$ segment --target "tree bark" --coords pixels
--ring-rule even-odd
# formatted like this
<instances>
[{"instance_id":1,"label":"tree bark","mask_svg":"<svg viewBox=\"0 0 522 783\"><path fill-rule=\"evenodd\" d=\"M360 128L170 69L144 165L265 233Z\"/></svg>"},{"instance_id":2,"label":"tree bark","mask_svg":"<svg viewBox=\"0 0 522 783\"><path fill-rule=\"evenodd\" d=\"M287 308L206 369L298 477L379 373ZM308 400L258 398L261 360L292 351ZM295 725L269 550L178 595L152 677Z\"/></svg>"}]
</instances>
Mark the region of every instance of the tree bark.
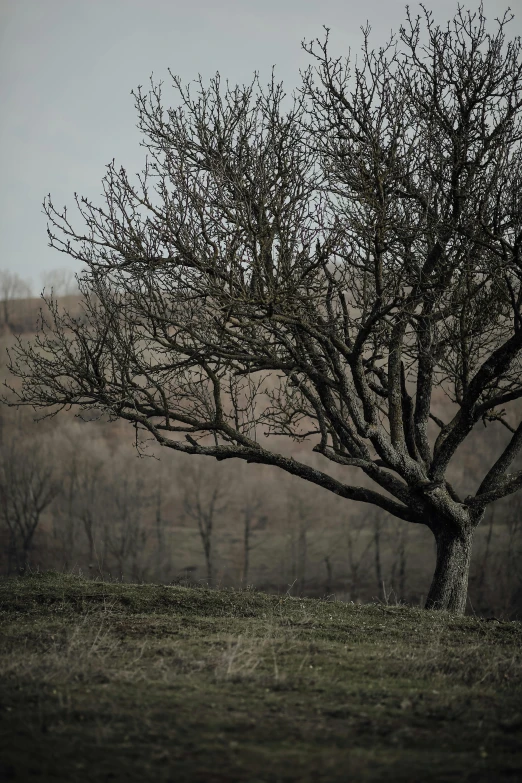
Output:
<instances>
[{"instance_id":1,"label":"tree bark","mask_svg":"<svg viewBox=\"0 0 522 783\"><path fill-rule=\"evenodd\" d=\"M442 609L458 614L464 614L466 606L473 536L471 531L450 531L446 529L435 533L437 548L437 556L435 572L426 602L426 609Z\"/></svg>"}]
</instances>

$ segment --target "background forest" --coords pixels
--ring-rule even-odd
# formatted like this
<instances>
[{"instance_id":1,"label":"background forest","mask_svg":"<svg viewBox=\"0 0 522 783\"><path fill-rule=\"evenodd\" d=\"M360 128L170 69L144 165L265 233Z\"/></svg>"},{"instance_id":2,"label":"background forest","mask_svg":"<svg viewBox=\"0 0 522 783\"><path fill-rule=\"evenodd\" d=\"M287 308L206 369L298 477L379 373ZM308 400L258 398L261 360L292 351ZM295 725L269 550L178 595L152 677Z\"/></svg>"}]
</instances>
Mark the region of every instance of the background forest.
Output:
<instances>
[{"instance_id":1,"label":"background forest","mask_svg":"<svg viewBox=\"0 0 522 783\"><path fill-rule=\"evenodd\" d=\"M31 569L70 571L97 578L139 582L207 584L237 588L251 586L265 591L364 603L374 600L423 604L436 558L433 538L429 529L401 521L375 507L350 502L268 466L197 459L143 442L137 454L134 429L124 422L111 422L103 417L88 426L71 412L35 423L33 412L0 406L0 570L5 574ZM516 494L491 506L476 535L467 612L516 619L522 618L522 499ZM509 432L496 421L466 441L453 468L452 480L464 493L472 492L507 440ZM18 290L12 286L2 291L1 378L7 380L6 351L16 338L33 336L41 300L17 297ZM77 298L71 292L71 281L59 281L54 274L52 282L69 310L78 309ZM307 462L306 444L276 443L279 450ZM441 388L435 392L442 417L450 406ZM351 469L339 467L340 475Z\"/></svg>"}]
</instances>

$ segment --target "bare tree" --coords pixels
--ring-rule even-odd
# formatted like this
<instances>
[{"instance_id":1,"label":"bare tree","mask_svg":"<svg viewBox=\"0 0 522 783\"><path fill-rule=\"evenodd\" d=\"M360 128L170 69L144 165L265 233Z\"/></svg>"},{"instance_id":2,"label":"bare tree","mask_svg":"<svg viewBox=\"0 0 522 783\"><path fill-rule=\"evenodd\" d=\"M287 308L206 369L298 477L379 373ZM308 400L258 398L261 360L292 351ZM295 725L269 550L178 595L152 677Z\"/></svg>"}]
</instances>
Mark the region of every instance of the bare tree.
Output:
<instances>
[{"instance_id":1,"label":"bare tree","mask_svg":"<svg viewBox=\"0 0 522 783\"><path fill-rule=\"evenodd\" d=\"M393 533L392 563L390 576L391 586L400 602L405 602L406 598L407 556L409 527L405 526L403 522L397 519Z\"/></svg>"},{"instance_id":2,"label":"bare tree","mask_svg":"<svg viewBox=\"0 0 522 783\"><path fill-rule=\"evenodd\" d=\"M30 286L16 273L6 270L0 270L0 300L2 308L3 322L5 328L12 328L12 304L14 300L30 296Z\"/></svg>"},{"instance_id":3,"label":"bare tree","mask_svg":"<svg viewBox=\"0 0 522 783\"><path fill-rule=\"evenodd\" d=\"M19 438L12 438L9 443L4 444L0 461L0 518L8 530L9 536L8 566L10 571L13 560L18 570L27 568L35 534L44 512L59 493L59 486L53 475L53 469L47 453L34 442L26 443L20 442Z\"/></svg>"},{"instance_id":4,"label":"bare tree","mask_svg":"<svg viewBox=\"0 0 522 783\"><path fill-rule=\"evenodd\" d=\"M332 593L333 577L333 569L331 559L329 555L325 555L324 559L326 570L326 583L325 588L327 597Z\"/></svg>"},{"instance_id":5,"label":"bare tree","mask_svg":"<svg viewBox=\"0 0 522 783\"><path fill-rule=\"evenodd\" d=\"M496 580L502 587L504 601L503 612L507 614L520 613L521 608L522 574L522 504L519 497L517 502L513 503L507 514L505 519L507 539L503 561L499 567Z\"/></svg>"},{"instance_id":6,"label":"bare tree","mask_svg":"<svg viewBox=\"0 0 522 783\"><path fill-rule=\"evenodd\" d=\"M382 564L382 554L381 550L382 530L383 526L381 517L377 512L371 516L372 533L374 553L374 560L376 583L379 596L384 597L384 584Z\"/></svg>"},{"instance_id":7,"label":"bare tree","mask_svg":"<svg viewBox=\"0 0 522 783\"><path fill-rule=\"evenodd\" d=\"M183 496L184 510L187 516L196 522L202 545L205 559L207 582L212 586L214 577L214 536L216 519L225 511L227 504L227 497L228 492L223 483L220 476L215 473L211 475L199 465L196 469L185 471L183 478Z\"/></svg>"},{"instance_id":8,"label":"bare tree","mask_svg":"<svg viewBox=\"0 0 522 783\"><path fill-rule=\"evenodd\" d=\"M75 272L71 270L63 268L58 268L43 272L41 276L43 287L48 291L52 291L55 297L68 296L74 294L79 293Z\"/></svg>"},{"instance_id":9,"label":"bare tree","mask_svg":"<svg viewBox=\"0 0 522 783\"><path fill-rule=\"evenodd\" d=\"M305 493L299 493L293 484L288 493L288 510L289 540L291 559L291 577L292 583L296 583L296 590L299 595L303 594L306 582L309 548L308 534L313 523L313 510Z\"/></svg>"},{"instance_id":10,"label":"bare tree","mask_svg":"<svg viewBox=\"0 0 522 783\"><path fill-rule=\"evenodd\" d=\"M110 485L106 484L108 491L105 501L110 512L104 516L104 533L106 548L116 563L118 571L118 577L123 580L128 572L134 581L143 581L147 565L146 550L146 545L150 532L146 517L146 510L149 503L143 480L138 476L130 474L128 470L114 475Z\"/></svg>"},{"instance_id":11,"label":"bare tree","mask_svg":"<svg viewBox=\"0 0 522 783\"><path fill-rule=\"evenodd\" d=\"M73 453L67 461L60 473L60 481L61 491L55 504L52 523L52 530L53 536L59 547L62 567L68 570L78 549L78 518L76 513L79 473L77 455Z\"/></svg>"},{"instance_id":12,"label":"bare tree","mask_svg":"<svg viewBox=\"0 0 522 783\"><path fill-rule=\"evenodd\" d=\"M76 198L86 230L74 228L69 212L57 210L49 197L45 202L51 245L86 265L81 281L85 314L81 323L53 303L36 344L19 344L11 358L11 371L23 381L17 402L39 406L76 406L101 409L148 432L160 445L189 454L272 465L351 500L372 504L405 521L428 526L435 538L438 558L426 606L464 612L473 535L488 505L522 487L522 470L509 471L522 446L522 423L512 422L511 404L522 396L521 368L522 338L522 43L506 40L509 12L489 31L481 7L476 14L460 9L446 28L437 25L428 11L407 20L387 46L372 51L366 29L357 63L330 56L327 38L303 45L316 64L304 75L302 90L288 101L280 84L222 87L219 76L192 91L173 76L179 106L165 111L161 84L134 93L148 160L135 184L123 169L110 164L104 182L106 206ZM448 479L448 468L462 443L479 421L506 427L508 440L473 494L463 497ZM317 467L276 450L265 434L283 435L308 444L323 460ZM433 411L433 392L440 387L454 404L454 414L444 422ZM333 465L345 468L340 479L332 472Z\"/></svg>"},{"instance_id":13,"label":"bare tree","mask_svg":"<svg viewBox=\"0 0 522 783\"><path fill-rule=\"evenodd\" d=\"M163 580L167 580L171 570L172 564L166 546L166 521L163 510L164 500L164 489L162 476L158 475L156 479L156 486L154 494L154 529L156 542L156 572Z\"/></svg>"},{"instance_id":14,"label":"bare tree","mask_svg":"<svg viewBox=\"0 0 522 783\"><path fill-rule=\"evenodd\" d=\"M241 584L247 587L250 564L250 554L255 545L253 539L255 534L256 528L262 528L266 525L267 517L263 509L263 503L261 498L255 491L249 492L242 505L241 509L243 525L243 560L241 576Z\"/></svg>"},{"instance_id":15,"label":"bare tree","mask_svg":"<svg viewBox=\"0 0 522 783\"><path fill-rule=\"evenodd\" d=\"M349 583L349 596L351 601L358 602L361 585L361 571L366 562L367 556L373 541L371 536L365 541L362 535L367 519L355 515L344 521L344 526L346 539L348 559Z\"/></svg>"},{"instance_id":16,"label":"bare tree","mask_svg":"<svg viewBox=\"0 0 522 783\"><path fill-rule=\"evenodd\" d=\"M87 541L89 565L92 568L97 552L97 545L99 541L99 533L103 526L103 522L107 517L107 497L108 493L104 472L106 468L102 460L87 457L81 463L77 474L74 510L75 516L81 523Z\"/></svg>"}]
</instances>

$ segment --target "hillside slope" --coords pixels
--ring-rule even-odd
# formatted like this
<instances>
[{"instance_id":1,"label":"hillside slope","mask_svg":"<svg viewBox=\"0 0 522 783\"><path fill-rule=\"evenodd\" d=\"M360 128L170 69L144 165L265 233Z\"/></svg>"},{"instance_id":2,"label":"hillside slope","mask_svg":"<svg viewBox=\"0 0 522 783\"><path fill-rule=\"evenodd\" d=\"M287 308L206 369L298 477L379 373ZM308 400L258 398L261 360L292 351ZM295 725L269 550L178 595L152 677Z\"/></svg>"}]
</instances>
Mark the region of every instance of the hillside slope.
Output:
<instances>
[{"instance_id":1,"label":"hillside slope","mask_svg":"<svg viewBox=\"0 0 522 783\"><path fill-rule=\"evenodd\" d=\"M18 781L164 781L213 783L219 781L413 781L513 781L522 771L522 624L451 617L443 613L380 605L360 606L242 592L89 582L75 577L47 574L0 582L0 779Z\"/></svg>"}]
</instances>

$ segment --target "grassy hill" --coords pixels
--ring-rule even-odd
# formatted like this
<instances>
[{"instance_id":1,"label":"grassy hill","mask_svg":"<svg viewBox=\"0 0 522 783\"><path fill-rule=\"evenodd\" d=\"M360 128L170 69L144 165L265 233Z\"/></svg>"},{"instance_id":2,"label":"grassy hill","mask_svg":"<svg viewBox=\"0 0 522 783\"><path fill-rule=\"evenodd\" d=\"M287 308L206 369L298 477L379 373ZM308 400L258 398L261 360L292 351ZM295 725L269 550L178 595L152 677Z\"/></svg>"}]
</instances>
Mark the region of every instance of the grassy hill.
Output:
<instances>
[{"instance_id":1,"label":"grassy hill","mask_svg":"<svg viewBox=\"0 0 522 783\"><path fill-rule=\"evenodd\" d=\"M522 775L522 624L455 617L443 613L380 605L361 606L243 592L95 582L48 573L0 582L0 780L20 781L171 781L177 783L309 781L513 781Z\"/></svg>"}]
</instances>

